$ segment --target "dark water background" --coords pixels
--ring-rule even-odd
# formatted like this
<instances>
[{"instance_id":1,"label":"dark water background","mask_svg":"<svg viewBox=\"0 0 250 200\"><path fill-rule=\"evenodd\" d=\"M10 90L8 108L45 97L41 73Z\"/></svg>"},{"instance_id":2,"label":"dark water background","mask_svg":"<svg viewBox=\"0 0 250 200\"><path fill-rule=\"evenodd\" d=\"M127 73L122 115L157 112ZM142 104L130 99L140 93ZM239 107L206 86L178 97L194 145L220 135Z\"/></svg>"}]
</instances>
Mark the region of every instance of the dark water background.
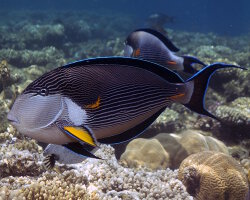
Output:
<instances>
[{"instance_id":1,"label":"dark water background","mask_svg":"<svg viewBox=\"0 0 250 200\"><path fill-rule=\"evenodd\" d=\"M237 35L248 34L250 31L250 0L193 0L189 1L183 0L129 0L119 0L117 1L111 0L42 0L44 1L37 0L0 0L0 10L45 10L49 12L52 11L69 10L73 12L75 10L84 12L85 10L112 15L114 13L120 13L134 17L135 24L139 27L145 26L145 20L151 13L163 13L175 17L175 22L166 26L178 30L201 32L212 32L224 35Z\"/></svg>"}]
</instances>

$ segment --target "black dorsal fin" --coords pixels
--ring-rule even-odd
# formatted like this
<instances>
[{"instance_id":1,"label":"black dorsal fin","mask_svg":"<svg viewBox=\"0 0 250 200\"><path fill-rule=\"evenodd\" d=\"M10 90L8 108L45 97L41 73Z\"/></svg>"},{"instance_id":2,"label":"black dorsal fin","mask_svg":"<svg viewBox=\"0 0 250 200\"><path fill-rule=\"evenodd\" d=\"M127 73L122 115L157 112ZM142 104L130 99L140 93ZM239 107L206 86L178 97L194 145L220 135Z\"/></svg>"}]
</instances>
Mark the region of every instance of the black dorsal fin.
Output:
<instances>
[{"instance_id":1,"label":"black dorsal fin","mask_svg":"<svg viewBox=\"0 0 250 200\"><path fill-rule=\"evenodd\" d=\"M125 67L127 66L132 67L136 67L150 71L158 75L163 78L167 81L173 83L182 83L184 82L182 78L176 73L158 64L154 63L148 61L135 58L123 57L119 57L113 56L111 57L102 57L87 59L74 62L63 66L63 68L68 67L81 67L85 65L90 65L88 66L99 64L110 64L121 65Z\"/></svg>"},{"instance_id":2,"label":"black dorsal fin","mask_svg":"<svg viewBox=\"0 0 250 200\"><path fill-rule=\"evenodd\" d=\"M133 32L142 31L149 33L153 35L163 42L167 47L169 49L174 52L178 52L179 50L179 48L178 48L172 43L173 42L161 33L153 29L147 28L141 28L143 29L138 29Z\"/></svg>"},{"instance_id":3,"label":"black dorsal fin","mask_svg":"<svg viewBox=\"0 0 250 200\"><path fill-rule=\"evenodd\" d=\"M149 118L144 121L136 126L124 132L117 135L112 136L110 137L99 139L98 138L98 142L105 144L110 144L112 145L122 143L130 140L136 137L145 131L158 117L165 109L165 107L164 107L154 114Z\"/></svg>"}]
</instances>

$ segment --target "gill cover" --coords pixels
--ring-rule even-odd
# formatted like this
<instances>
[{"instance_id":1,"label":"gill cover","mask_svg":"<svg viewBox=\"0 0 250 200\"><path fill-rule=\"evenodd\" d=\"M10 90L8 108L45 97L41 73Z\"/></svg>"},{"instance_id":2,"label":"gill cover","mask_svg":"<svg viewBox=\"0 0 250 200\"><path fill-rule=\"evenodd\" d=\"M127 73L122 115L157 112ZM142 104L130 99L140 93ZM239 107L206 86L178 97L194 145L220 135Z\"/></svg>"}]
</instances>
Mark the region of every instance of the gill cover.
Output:
<instances>
[{"instance_id":1,"label":"gill cover","mask_svg":"<svg viewBox=\"0 0 250 200\"><path fill-rule=\"evenodd\" d=\"M24 129L39 129L47 127L57 120L60 115L61 115L63 108L63 104L61 100L61 96L59 94L51 95L47 96L35 95L31 93L25 93L27 94L22 94L18 97L13 106L9 114L10 115L15 116L19 126L24 127L26 128Z\"/></svg>"}]
</instances>

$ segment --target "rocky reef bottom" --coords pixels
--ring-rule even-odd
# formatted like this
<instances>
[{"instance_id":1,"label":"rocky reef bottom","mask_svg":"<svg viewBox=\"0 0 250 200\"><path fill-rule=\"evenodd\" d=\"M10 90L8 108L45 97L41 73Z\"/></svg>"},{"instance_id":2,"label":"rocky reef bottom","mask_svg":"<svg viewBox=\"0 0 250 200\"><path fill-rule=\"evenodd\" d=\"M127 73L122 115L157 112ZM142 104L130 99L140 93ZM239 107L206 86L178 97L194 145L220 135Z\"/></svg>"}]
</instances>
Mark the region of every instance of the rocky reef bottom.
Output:
<instances>
[{"instance_id":1,"label":"rocky reef bottom","mask_svg":"<svg viewBox=\"0 0 250 200\"><path fill-rule=\"evenodd\" d=\"M220 123L205 116L199 116L180 105L174 104L163 112L159 117L145 132L145 138L139 138L121 146L112 147L103 145L95 154L104 160L87 159L78 164L64 165L56 163L54 170L47 170L43 164L42 148L33 140L28 139L18 133L7 121L6 116L17 95L21 93L28 84L46 72L69 62L92 57L105 56L123 56L124 41L129 33L138 28L133 17L117 15L105 15L96 13L68 12L32 12L22 11L17 13L0 13L1 17L7 18L0 27L0 194L0 200L25 199L45 199L94 199L121 199L125 200L144 199L198 199L237 200L235 193L240 192L240 200L247 194L250 180L250 70L227 69L219 71L211 78L205 101L206 108L220 119ZM250 69L250 34L232 37L208 33L189 32L166 29L168 38L181 49L178 55L188 55L197 57L206 64L217 62L231 63ZM230 190L236 191L230 194Z\"/></svg>"},{"instance_id":2,"label":"rocky reef bottom","mask_svg":"<svg viewBox=\"0 0 250 200\"><path fill-rule=\"evenodd\" d=\"M228 147L222 142L210 136L205 132L189 129L176 134L161 133L150 139L138 138L130 142L118 161L115 156L115 150L112 146L102 145L95 153L101 160L89 158L78 164L69 164L65 165L57 162L53 169L47 169L44 163L43 148L38 145L36 141L25 138L9 125L6 131L2 134L0 140L6 142L1 144L0 155L0 200L65 199L103 200L116 199L126 200L143 199L147 200L162 199L176 199L180 200L203 199L205 197L210 200L216 199L221 200L229 199L236 200L244 198L249 193L250 161L248 157L249 153L243 146L236 146ZM210 194L210 190L215 191Z\"/></svg>"}]
</instances>

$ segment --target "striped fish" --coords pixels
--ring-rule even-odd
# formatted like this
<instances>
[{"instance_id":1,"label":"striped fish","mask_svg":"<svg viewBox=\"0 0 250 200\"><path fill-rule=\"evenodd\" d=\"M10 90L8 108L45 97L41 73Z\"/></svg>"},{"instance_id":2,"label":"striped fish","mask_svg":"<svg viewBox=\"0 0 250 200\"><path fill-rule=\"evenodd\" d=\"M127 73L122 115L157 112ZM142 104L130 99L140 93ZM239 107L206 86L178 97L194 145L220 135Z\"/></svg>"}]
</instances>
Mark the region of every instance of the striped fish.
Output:
<instances>
[{"instance_id":1,"label":"striped fish","mask_svg":"<svg viewBox=\"0 0 250 200\"><path fill-rule=\"evenodd\" d=\"M209 79L211 75L216 70L220 68L230 67L241 68L237 66L218 63L206 67L185 82L174 72L157 64L142 60L132 58L114 57L108 57L106 58L99 58L89 59L72 63L55 69L43 75L29 85L15 101L11 110L8 114L8 118L18 131L29 137L33 138L40 142L62 145L72 151L86 157L98 158L92 152L98 147L99 143L110 144L115 144L127 141L137 136L145 130L161 113L172 102L179 102L195 112L216 118L203 107L203 101Z\"/></svg>"},{"instance_id":2,"label":"striped fish","mask_svg":"<svg viewBox=\"0 0 250 200\"><path fill-rule=\"evenodd\" d=\"M179 56L174 54L180 50L166 37L159 32L155 30L151 29L138 29L129 34L125 42L124 56L130 57L134 57L147 60L152 62L157 63L168 68L172 70L178 71L182 71L184 72L193 74L198 71L191 66L196 63L205 66L205 64L198 59L194 57L190 56Z\"/></svg>"}]
</instances>

